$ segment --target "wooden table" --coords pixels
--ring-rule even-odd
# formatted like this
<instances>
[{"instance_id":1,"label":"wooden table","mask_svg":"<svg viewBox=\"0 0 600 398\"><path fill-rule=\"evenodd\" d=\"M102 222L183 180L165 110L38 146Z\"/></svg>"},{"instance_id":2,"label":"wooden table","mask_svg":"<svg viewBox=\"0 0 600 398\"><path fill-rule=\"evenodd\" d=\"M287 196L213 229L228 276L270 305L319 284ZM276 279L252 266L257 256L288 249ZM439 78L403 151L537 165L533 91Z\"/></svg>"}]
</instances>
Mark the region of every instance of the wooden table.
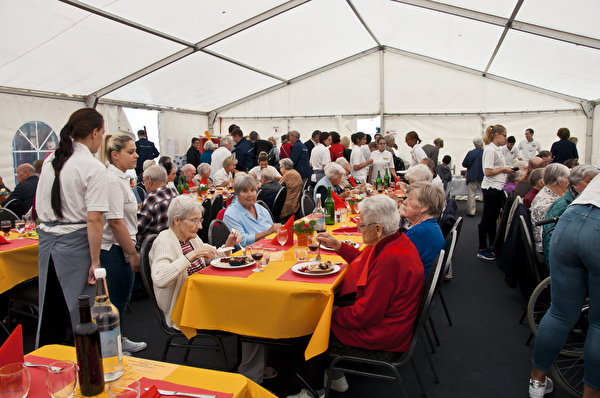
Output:
<instances>
[{"instance_id":1,"label":"wooden table","mask_svg":"<svg viewBox=\"0 0 600 398\"><path fill-rule=\"evenodd\" d=\"M9 239L11 239L10 243L0 245L0 294L6 292L16 285L34 277L38 276L38 243L37 239L17 240L19 234L11 232Z\"/></svg>"}]
</instances>

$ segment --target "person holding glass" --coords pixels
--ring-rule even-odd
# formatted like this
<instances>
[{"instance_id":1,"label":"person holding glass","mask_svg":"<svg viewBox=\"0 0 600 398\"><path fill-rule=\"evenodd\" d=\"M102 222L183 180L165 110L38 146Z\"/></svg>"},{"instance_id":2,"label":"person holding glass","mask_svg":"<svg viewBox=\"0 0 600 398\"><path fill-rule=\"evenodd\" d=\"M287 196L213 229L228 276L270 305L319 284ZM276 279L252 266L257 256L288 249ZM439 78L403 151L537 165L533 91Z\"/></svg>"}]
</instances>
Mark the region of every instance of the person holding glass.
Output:
<instances>
[{"instance_id":1,"label":"person holding glass","mask_svg":"<svg viewBox=\"0 0 600 398\"><path fill-rule=\"evenodd\" d=\"M61 130L58 148L45 160L36 192L36 210L41 223L39 227L38 261L39 275L39 315L36 348L48 344L72 343L70 327L75 327L79 322L78 296L85 294L94 297L94 270L99 267L103 225L103 214L109 210L106 167L93 156L101 146L104 132L104 120L101 114L92 108L83 108L74 112Z\"/></svg>"},{"instance_id":2,"label":"person holding glass","mask_svg":"<svg viewBox=\"0 0 600 398\"><path fill-rule=\"evenodd\" d=\"M241 235L241 245L245 247L254 243L278 231L283 226L279 223L274 223L268 210L256 203L257 189L257 183L255 178L249 174L239 173L235 177L233 187L237 197L237 201L228 206L224 215L224 221L226 225L239 231Z\"/></svg>"}]
</instances>

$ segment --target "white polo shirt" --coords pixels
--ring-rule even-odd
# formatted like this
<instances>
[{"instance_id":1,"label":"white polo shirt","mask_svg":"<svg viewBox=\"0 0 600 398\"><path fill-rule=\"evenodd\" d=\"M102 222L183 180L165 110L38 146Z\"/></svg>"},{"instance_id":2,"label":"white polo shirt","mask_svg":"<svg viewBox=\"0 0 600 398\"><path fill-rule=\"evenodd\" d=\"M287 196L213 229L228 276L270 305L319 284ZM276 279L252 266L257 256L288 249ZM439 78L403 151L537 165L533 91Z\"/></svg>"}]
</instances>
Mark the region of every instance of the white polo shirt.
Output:
<instances>
[{"instance_id":1,"label":"white polo shirt","mask_svg":"<svg viewBox=\"0 0 600 398\"><path fill-rule=\"evenodd\" d=\"M331 155L327 147L320 143L315 146L311 152L310 161L313 171L322 171L324 168L324 166L331 162ZM311 178L312 181L315 181L315 175L313 174Z\"/></svg>"},{"instance_id":2,"label":"white polo shirt","mask_svg":"<svg viewBox=\"0 0 600 398\"><path fill-rule=\"evenodd\" d=\"M513 145L512 149L510 151L507 147L507 145L505 145L500 147L500 150L505 159L506 164L510 166L511 165L512 165L515 160L520 157L520 153L517 147L517 145Z\"/></svg>"},{"instance_id":3,"label":"white polo shirt","mask_svg":"<svg viewBox=\"0 0 600 398\"><path fill-rule=\"evenodd\" d=\"M411 157L411 167L416 165L420 163L421 161L422 160L427 158L427 156L425 152L419 144L415 144L411 149L410 151Z\"/></svg>"},{"instance_id":4,"label":"white polo shirt","mask_svg":"<svg viewBox=\"0 0 600 398\"><path fill-rule=\"evenodd\" d=\"M391 175L391 169L394 169L393 155L389 151L385 150L381 152L377 150L372 152L371 153L371 159L373 159L373 163L369 166L372 167L371 178L371 183L374 183L377 177L379 171L381 171L381 176L383 180L386 168L390 170L389 172Z\"/></svg>"},{"instance_id":5,"label":"white polo shirt","mask_svg":"<svg viewBox=\"0 0 600 398\"><path fill-rule=\"evenodd\" d=\"M356 146L356 144L352 150L350 160L351 170L351 174L354 178L362 183L366 183L368 172L369 166L366 166L358 170L354 170L354 166L364 163L368 159L365 159L364 154L362 150L364 146Z\"/></svg>"},{"instance_id":6,"label":"white polo shirt","mask_svg":"<svg viewBox=\"0 0 600 398\"><path fill-rule=\"evenodd\" d=\"M219 186L225 182L233 178L233 174L231 173L227 173L224 168L221 168L215 175L214 179L213 177L213 182L215 186Z\"/></svg>"},{"instance_id":7,"label":"white polo shirt","mask_svg":"<svg viewBox=\"0 0 600 398\"><path fill-rule=\"evenodd\" d=\"M111 164L108 167L107 177L108 185L107 183L109 210L104 215L104 224L101 249L108 251L113 245L119 245L108 223L108 220L119 219L123 219L133 243L135 244L136 240L137 226L137 202L130 184L129 176Z\"/></svg>"},{"instance_id":8,"label":"white polo shirt","mask_svg":"<svg viewBox=\"0 0 600 398\"><path fill-rule=\"evenodd\" d=\"M254 173L257 177L259 180L261 177L261 170L260 166L256 166L250 170L249 169L249 173ZM272 171L275 177L282 177L280 173L278 172L276 168L270 165L268 165L267 168L268 169Z\"/></svg>"},{"instance_id":9,"label":"white polo shirt","mask_svg":"<svg viewBox=\"0 0 600 398\"><path fill-rule=\"evenodd\" d=\"M520 151L521 157L524 161L528 162L532 158L537 155L537 153L541 152L541 144L535 139L530 142L526 140L520 141L518 145L517 144L517 149Z\"/></svg>"},{"instance_id":10,"label":"white polo shirt","mask_svg":"<svg viewBox=\"0 0 600 398\"><path fill-rule=\"evenodd\" d=\"M93 156L86 145L73 141L74 152L65 163L59 175L63 217L60 222L84 222L83 224L61 225L51 227L40 225L41 230L58 235L67 234L82 228L86 228L87 213L92 211L103 212L109 211L107 185L107 171L105 166ZM44 222L58 221L51 205L51 191L55 179L54 170L51 163L54 158L54 152L45 160L39 180L36 193L36 211L40 220Z\"/></svg>"},{"instance_id":11,"label":"white polo shirt","mask_svg":"<svg viewBox=\"0 0 600 398\"><path fill-rule=\"evenodd\" d=\"M499 190L503 189L506 179L506 173L502 173L492 176L485 176L485 169L490 169L494 170L499 168L506 167L504 156L502 155L498 146L491 142L485 149L483 155L482 160L484 171L484 177L481 188L484 189L493 188Z\"/></svg>"},{"instance_id":12,"label":"white polo shirt","mask_svg":"<svg viewBox=\"0 0 600 398\"><path fill-rule=\"evenodd\" d=\"M223 168L223 162L225 158L231 156L231 152L225 147L221 146L214 151L211 157L211 173L210 177L214 182L216 172Z\"/></svg>"}]
</instances>

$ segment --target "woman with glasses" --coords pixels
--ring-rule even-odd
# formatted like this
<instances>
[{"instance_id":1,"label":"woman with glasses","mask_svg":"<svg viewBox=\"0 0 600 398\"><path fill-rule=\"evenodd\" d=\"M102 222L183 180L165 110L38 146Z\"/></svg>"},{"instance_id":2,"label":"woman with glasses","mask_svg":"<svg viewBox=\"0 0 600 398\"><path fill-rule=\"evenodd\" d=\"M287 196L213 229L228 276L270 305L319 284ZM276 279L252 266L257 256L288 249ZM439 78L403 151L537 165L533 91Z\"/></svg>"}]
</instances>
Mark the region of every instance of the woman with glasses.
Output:
<instances>
[{"instance_id":1,"label":"woman with glasses","mask_svg":"<svg viewBox=\"0 0 600 398\"><path fill-rule=\"evenodd\" d=\"M350 265L346 273L340 294L345 295L356 292L356 298L353 304L345 307L334 307L331 322L331 344L339 344L373 350L407 352L410 347L419 304L423 293L425 282L423 268L419 255L415 247L406 236L398 232L399 217L396 202L385 195L378 195L364 199L359 205L361 212L361 223L357 226L367 247L362 252L334 238L327 233L318 235L319 242L334 249ZM304 350L300 346L297 353L297 370L302 373L309 385L321 396L324 392L324 373L327 363L327 356L322 354L307 361L301 361ZM349 388L344 374L333 372L332 389L342 393ZM310 396L305 389L293 397L305 398Z\"/></svg>"}]
</instances>

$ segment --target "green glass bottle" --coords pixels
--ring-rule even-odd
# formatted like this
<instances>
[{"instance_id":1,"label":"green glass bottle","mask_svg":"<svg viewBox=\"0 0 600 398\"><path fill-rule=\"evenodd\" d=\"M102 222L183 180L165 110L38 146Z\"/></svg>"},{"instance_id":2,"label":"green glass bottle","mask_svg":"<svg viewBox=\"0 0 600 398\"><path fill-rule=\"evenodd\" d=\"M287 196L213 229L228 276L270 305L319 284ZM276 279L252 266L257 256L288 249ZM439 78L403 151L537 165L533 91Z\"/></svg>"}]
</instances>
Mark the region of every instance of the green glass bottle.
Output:
<instances>
[{"instance_id":1,"label":"green glass bottle","mask_svg":"<svg viewBox=\"0 0 600 398\"><path fill-rule=\"evenodd\" d=\"M187 182L187 178L184 174L182 177L183 177L183 184L182 188L186 191L189 192L189 186Z\"/></svg>"},{"instance_id":2,"label":"green glass bottle","mask_svg":"<svg viewBox=\"0 0 600 398\"><path fill-rule=\"evenodd\" d=\"M383 191L383 182L381 177L381 173L379 169L378 172L378 177L377 175L375 186L376 190L380 192Z\"/></svg>"},{"instance_id":3,"label":"green glass bottle","mask_svg":"<svg viewBox=\"0 0 600 398\"><path fill-rule=\"evenodd\" d=\"M332 196L332 188L328 186L328 196L325 200L324 205L325 203L325 224L328 225L334 225L335 223L335 203Z\"/></svg>"},{"instance_id":4,"label":"green glass bottle","mask_svg":"<svg viewBox=\"0 0 600 398\"><path fill-rule=\"evenodd\" d=\"M385 172L384 179L384 188L387 189L390 187L390 176L388 172L388 168L387 167Z\"/></svg>"},{"instance_id":5,"label":"green glass bottle","mask_svg":"<svg viewBox=\"0 0 600 398\"><path fill-rule=\"evenodd\" d=\"M182 179L180 179L178 185L176 187L177 191L180 195L183 194L183 188Z\"/></svg>"}]
</instances>

